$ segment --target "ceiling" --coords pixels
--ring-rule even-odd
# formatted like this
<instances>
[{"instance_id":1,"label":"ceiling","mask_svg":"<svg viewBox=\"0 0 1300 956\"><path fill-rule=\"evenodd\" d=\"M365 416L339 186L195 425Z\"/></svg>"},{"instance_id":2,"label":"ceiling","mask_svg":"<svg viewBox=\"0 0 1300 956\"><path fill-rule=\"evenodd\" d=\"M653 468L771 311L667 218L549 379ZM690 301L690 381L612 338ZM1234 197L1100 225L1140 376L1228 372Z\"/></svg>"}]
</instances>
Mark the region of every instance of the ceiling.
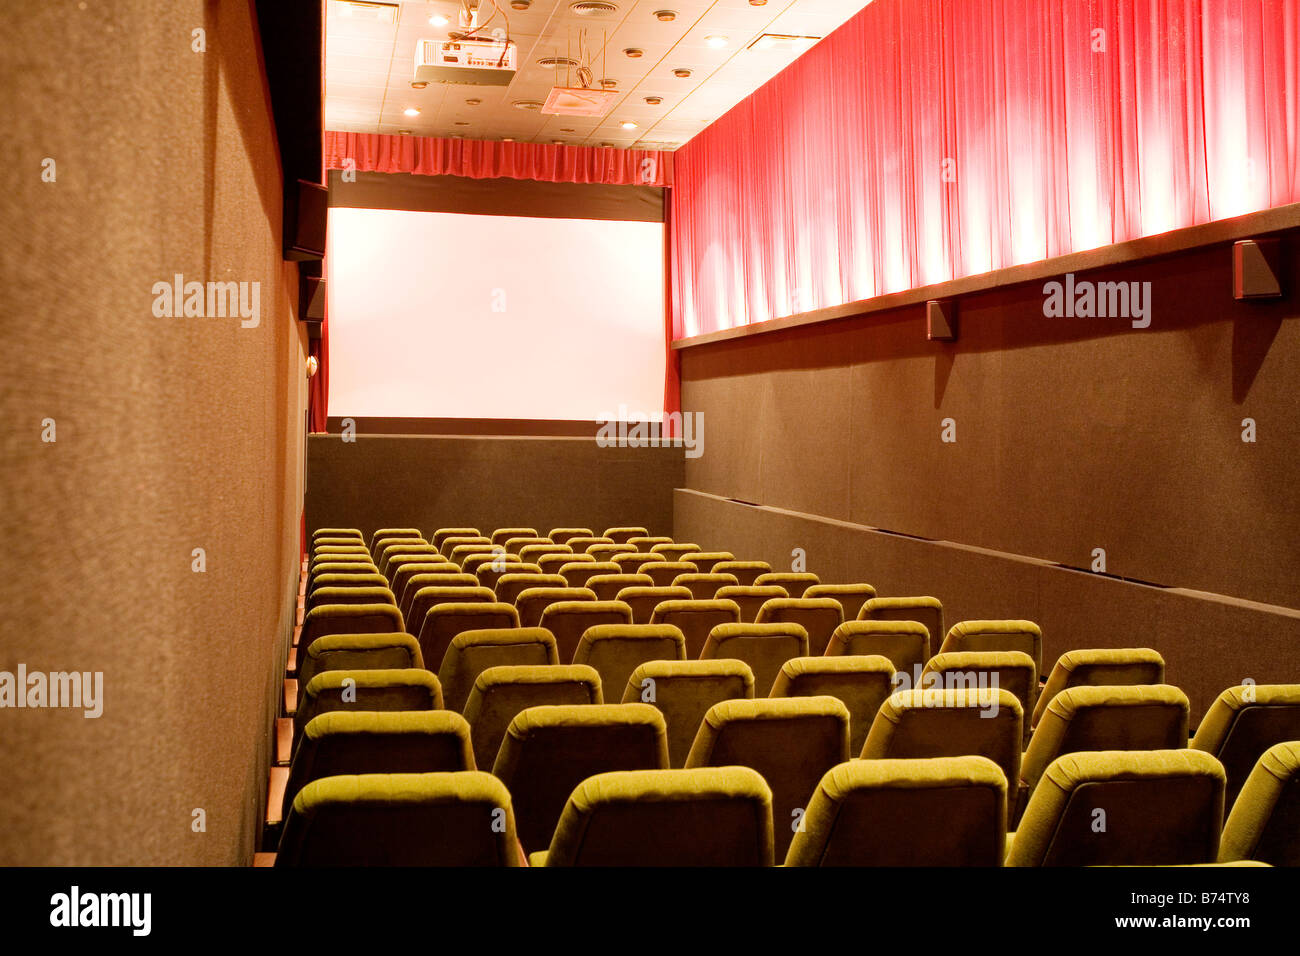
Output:
<instances>
[{"instance_id":1,"label":"ceiling","mask_svg":"<svg viewBox=\"0 0 1300 956\"><path fill-rule=\"evenodd\" d=\"M458 0L406 0L381 6L327 0L324 127L345 132L384 133L491 140L672 149L683 144L796 59L813 41L805 41L793 47L747 48L762 34L823 38L865 6L870 0L767 0L757 7L748 0L609 0L618 10L606 16L580 16L571 10L574 0L532 0L527 10L512 9L508 0L497 0L501 11L487 28L489 33L508 18L510 39L517 45L518 70L508 87L434 83L421 90L411 88L418 39L440 39L457 26ZM536 61L545 56L578 56L579 34L585 30L595 88L603 78L615 79L617 95L604 117L557 116L515 107L515 102L544 102L553 86L579 86L574 73L542 66ZM436 14L449 18L450 26L434 27L428 19ZM655 15L665 9L677 14L671 22L661 22ZM707 37L726 37L725 46L710 46ZM492 9L492 0L484 0L482 21ZM629 47L643 52L635 59L624 54ZM688 79L674 76L677 69L690 69ZM421 110L417 117L403 115L408 107ZM646 97L661 97L659 105L646 104Z\"/></svg>"}]
</instances>

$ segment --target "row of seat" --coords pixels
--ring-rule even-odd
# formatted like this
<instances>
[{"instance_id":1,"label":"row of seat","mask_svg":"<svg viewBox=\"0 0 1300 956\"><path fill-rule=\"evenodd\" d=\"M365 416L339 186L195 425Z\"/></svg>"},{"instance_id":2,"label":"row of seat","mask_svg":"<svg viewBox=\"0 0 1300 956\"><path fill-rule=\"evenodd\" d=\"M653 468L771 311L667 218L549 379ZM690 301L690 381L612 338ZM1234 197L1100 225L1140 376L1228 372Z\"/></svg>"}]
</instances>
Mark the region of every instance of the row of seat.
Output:
<instances>
[{"instance_id":1,"label":"row of seat","mask_svg":"<svg viewBox=\"0 0 1300 956\"><path fill-rule=\"evenodd\" d=\"M845 744L840 760L860 751L874 763L892 759L888 741L901 741L906 744L896 751L908 756L918 742L924 751L924 741L945 737L941 722L934 720L944 708L925 702L925 691L909 695L905 694L890 696L893 685L897 683L894 662L881 655L857 655L853 654L816 657L808 656L807 634L801 625L790 626L788 622L764 622L767 632L755 632L753 624L748 629L738 626L738 622L726 622L737 631L731 634L724 632L717 636L723 639L714 644L733 643L740 653L731 656L722 648L715 648L716 660L686 661L682 650L685 640L679 629L671 625L654 627L630 625L623 623L599 625L587 628L579 633L575 654L582 652L586 657L577 664L594 673L581 675L587 686L586 706L578 709L585 711L576 724L563 723L557 728L551 729L570 735L575 746L587 738L583 734L593 732L608 733L609 729L601 723L602 716L594 712L602 709L600 684L603 678L605 688L611 686L609 678L613 674L613 686L618 687L626 674L626 688L623 695L624 705L608 708L617 711L623 711L620 720L615 721L616 726L635 725L637 721L627 711L640 709L640 701L655 703L655 712L660 714L668 736L670 726L675 726L677 746L671 749L665 743L665 750L673 749L677 751L670 765L692 767L691 760L708 762L709 758L694 756L695 746L701 737L707 737L711 727L718 726L728 728L730 734L721 734L722 738L732 740L743 739L746 732L757 735L749 745L761 754L764 745L771 749L771 726L796 723L805 716L782 712L782 708L798 710L811 704L832 705L835 712L833 723L843 714ZM1035 694L1038 688L1038 662L1041 655L1041 636L1030 622L992 622L999 625L990 632L985 625L990 622L964 622L950 630L947 637L951 639L956 631L959 639L969 634L986 643L982 646L1004 646L1009 634L1024 641L1023 650L953 650L946 645L935 658L928 658L928 628L906 618L898 623L906 626L900 629L904 637L911 638L918 636L916 630L924 631L926 644L917 664L915 677L924 674L939 676L933 683L939 687L948 687L950 692L938 696L951 698L967 698L963 703L968 713L972 702L983 708L1001 714L1003 718L1000 723L996 720L988 726L999 725L998 731L984 735L974 748L965 749L947 732L949 748L938 748L945 753L955 749L960 753L978 753L982 748L1005 758L1001 765L994 761L1004 782L1004 825L1009 813L1013 822L1019 812L1029 801L1029 795L1035 788L1024 779L1026 775L1032 779L1042 779L1045 774L1044 768L1053 765L1049 759L1054 745L1057 753L1096 749L1107 740L1119 739L1125 750L1136 749L1180 748L1186 740L1187 724L1186 698L1175 688L1159 686L1163 678L1163 660L1153 651L1142 649L1127 652L1099 651L1073 652L1059 660L1043 694ZM489 698L493 695L493 691L499 689L502 693L497 695L502 702L520 687L513 679L514 675L504 674L507 679L498 687L494 680L503 676L502 672L532 670L534 674L516 676L532 679L540 677L515 704L534 702L531 706L498 708L497 717L506 716L508 722L505 730L500 736L500 748L480 751L482 741L478 738L492 735L479 733L477 727L465 734L468 751L475 761L470 767L449 767L445 769L466 771L476 766L487 767L490 762L495 772L503 759L509 761L513 722L517 718L539 719L538 714L556 708L536 705L536 698L527 695L560 679L559 683L576 675L561 675L559 671L576 669L559 664L558 648L553 634L542 628L507 627L485 630L458 631L449 643L445 656L440 660L438 678L429 672L419 671L424 676L415 679L414 683L423 687L423 700L415 703L416 708L436 707L434 687L439 693L446 690L441 684L465 686L467 677L472 676L473 684L469 697L479 690L480 678ZM394 650L396 645L406 643L401 653L405 656L398 665L408 670L420 670L420 645L410 635L395 633L362 635L326 634L316 638L308 644L305 662L309 669L317 667L313 653L313 648L320 652L319 656L334 661L314 674L304 674L304 684L309 686L317 677L328 678L321 686L327 686L332 682L341 702L350 680L354 692L359 690L356 680L361 679L362 683L373 683L374 675L359 670L340 677L340 672L328 670L340 663L347 666L340 655L366 656L372 663L361 666L373 666L373 657L368 653L378 648L356 647L358 637L387 644ZM672 682L679 677L698 685L703 681L723 682L741 676L742 689L738 692L733 688L724 693L729 694L711 706L706 703L703 715L696 708L694 721L664 719L673 717L672 697ZM781 840L780 810L789 808L792 814L803 814L806 808L801 805L809 802L807 795L810 784L801 790L790 778L801 775L798 766L786 766L779 763L767 768L767 775L773 777L772 790L778 793L777 848L778 860L784 856L785 845ZM561 782L552 784L549 802L549 816L543 815L548 822L539 831L535 813L530 809L521 812L521 828L529 832L528 847L530 851L535 851L541 840L550 836L571 784L583 782L584 774L579 774L577 778L560 774ZM392 577L403 572L407 563L431 563L429 552L413 552L409 562L401 549L415 546L411 537L396 550L392 550L377 536L372 538L371 549L361 549L382 554L387 560L388 575L381 574L373 562L373 556L367 558L370 569L361 573L374 573L383 581L392 581ZM467 546L472 547L486 547L491 550L459 554L461 562L455 573L463 573L467 563L474 572L472 580L477 580L484 570L493 570L494 561L506 566L516 563L502 557L508 552L493 550L499 546L492 541L503 532L498 530L491 538ZM817 753L818 748L806 746L807 740L818 740L816 734L793 737L794 745L787 748L793 751L804 750L803 759L811 765L820 761L821 768L832 767L837 762L833 753L839 738L838 732L833 731L822 735L831 744ZM950 674L965 678L971 677L977 670L985 677L1019 676L1008 683L1019 692L1010 692L1002 688L992 693L992 688L998 688L999 680L978 683L985 692L968 691L959 683L956 692L942 677ZM341 716L385 718L396 715L375 713L363 714L354 710L333 710L299 724L299 730L306 730L325 718L336 718ZM764 669L767 676L775 675L772 681L771 700L752 701L754 690L754 671ZM338 535L343 540L322 544L323 535L318 533L315 539L316 547L345 548L358 549L359 533L348 536ZM294 756L294 782L286 787L288 794L300 794L306 789L299 774L299 756ZM857 592L851 597L862 596L862 605L877 599L869 585L840 586ZM1024 753L1023 770L1008 775L1007 770L1021 759L1020 743L1022 733L1024 738L1030 740L1029 750ZM448 547L448 542L467 535L441 532L433 536L437 547ZM752 652L759 654L754 670L738 658L750 652L744 648L746 640L753 645ZM753 712L727 719L726 712L737 705L747 705ZM513 542L522 535L514 533L532 529L506 529L502 541ZM783 640L787 641L792 638L796 639L791 648L796 652L793 656L777 650ZM322 560L323 556L337 552L314 552L313 562L318 567L332 562ZM1157 685L1153 686L1119 687L1113 686L1089 687L1088 684L1107 684L1112 678L1116 684ZM534 655L528 664L516 663L515 655L525 651ZM1042 724L1043 735L1029 739L1029 726ZM669 684L667 705L661 703L660 686L665 681ZM660 771L670 764L647 760L644 765ZM1132 733L1134 726L1143 740L1125 739L1122 733ZM1124 718L1115 723L1115 708L1128 708ZM1149 713L1158 715L1157 719L1135 720L1137 713ZM1083 685L1080 693L1060 694L1061 690L1070 691L1073 684ZM352 580L342 584L342 588L366 587ZM620 769L620 764L602 766L598 760L595 769ZM438 560L432 573L436 574L449 563ZM648 567L663 563L660 559L652 558L642 565ZM1030 722L1023 719L1027 713L1036 713L1040 719ZM587 575L582 581L598 582L602 575ZM706 644L714 639L716 628L711 628L705 639ZM464 720L468 728L470 713L467 696ZM669 543L668 539L657 539L650 544L654 547ZM484 717L484 707L481 700L475 717ZM850 716L846 701L852 703L852 731L849 730ZM684 668L682 673L663 672L664 668ZM449 548L454 552L457 548L466 547L465 543L452 543ZM407 574L403 587L408 587L415 575ZM492 583L499 584L509 575L503 573ZM401 717L416 717L427 715L408 712ZM807 767L803 767L804 784L808 784ZM1016 781L1019 785L1007 788L1006 780ZM568 562L580 566L595 562L590 561ZM456 715L432 711L440 717L448 717ZM645 542L639 542L634 546L628 543L625 547L644 547ZM780 716L774 718L771 712L774 704ZM1000 743L995 746L986 746L995 737ZM402 769L389 766L381 766L368 769ZM323 621L334 616L326 613L318 618ZM829 715L823 713L818 715L824 724ZM302 754L307 742L300 743L298 753ZM604 546L612 542L596 542L591 546ZM711 669L717 673L708 673L698 670L702 665L706 671ZM587 659L600 667L585 666ZM525 792L532 795L534 788L524 787ZM756 728L764 725L767 731L760 733ZM871 741L874 737L874 751L869 753ZM684 746L686 750L684 758L678 759ZM502 772L508 776L512 773L503 766ZM318 694L311 695L313 708ZM760 694L767 683L765 680L759 687ZM473 529L443 529L458 532ZM318 604L313 607L323 609L330 606ZM863 747L859 748L859 737L869 738L862 740ZM548 671L549 675L538 675L537 671ZM388 693L392 687L380 689L382 693ZM967 721L968 727L979 727L972 722ZM566 543L581 537L575 534ZM931 726L931 730L924 730L927 721ZM362 557L358 550L348 552ZM923 599L936 605L935 599ZM979 623L980 627L962 627ZM366 687L367 693L378 688ZM569 567L570 574L575 574L574 567ZM914 739L907 743L909 732ZM393 639L397 637L405 638L405 642ZM520 798L519 794L514 794L517 804ZM943 610L940 605L937 609L940 616ZM590 691L593 685L595 690L594 698ZM399 709L405 709L406 704L399 704ZM801 628L804 632L801 636L796 628ZM659 647L652 650L651 645L656 643ZM740 752L744 751L746 745L740 745ZM548 726L543 719L539 726ZM1014 733L1007 732L1014 724ZM571 580L562 578L567 586ZM1254 688L1268 692L1269 688ZM587 529L568 529L576 532ZM634 554L638 552L620 552L624 554ZM1032 711L1026 705L1031 705L1036 709ZM549 760L538 766L549 765ZM286 692L286 710L289 698ZM751 759L748 763L753 764L758 761ZM433 607L446 607L444 603ZM920 616L909 611L910 616ZM743 686L747 677L748 687ZM726 553L716 552L719 557ZM454 705L459 710L459 701ZM1054 705L1047 707L1049 700ZM490 705L486 710L495 710ZM623 529L641 531L645 529ZM545 546L538 542L534 546ZM1040 720L1046 714L1047 720ZM353 544L345 544L349 539ZM1094 738L1090 744L1088 737Z\"/></svg>"},{"instance_id":2,"label":"row of seat","mask_svg":"<svg viewBox=\"0 0 1300 956\"><path fill-rule=\"evenodd\" d=\"M769 699L753 699L753 676L743 661L650 661L638 665L627 680L621 698L624 707L651 704L664 716L665 750L663 766L687 767L709 758L706 740L723 726L751 723L751 756L738 762L763 765L783 813L804 806L810 784L824 769L857 753L862 759L980 754L993 760L1013 786L1008 793L1008 814L1014 827L1049 764L1062 754L1080 751L1177 749L1187 744L1188 702L1181 690L1167 685L1075 686L1058 693L1022 755L1023 710L1014 695L1002 689L891 690L892 666L882 657L829 659L800 658L786 663ZM498 665L477 670L463 712L476 764L485 769L502 763L514 722L533 711L576 704L599 705L606 700L600 674L590 666ZM412 666L404 670L324 670L311 677L295 718L300 732L339 709L423 709L460 708L446 698L441 681L429 672ZM1289 708L1293 727L1300 737L1300 688L1252 687L1253 702L1242 707L1242 694L1229 691L1221 699L1221 709ZM491 661L511 632L459 635L455 648L466 670ZM1219 753L1236 766L1250 747L1228 747L1208 737L1218 721L1207 723L1192 748ZM355 667L359 651L346 634L320 639L322 659L345 647ZM365 635L366 643L388 636L386 650L403 642L413 663L418 650L408 636ZM1242 780L1233 775L1230 800ZM546 639L530 643L545 654Z\"/></svg>"},{"instance_id":3,"label":"row of seat","mask_svg":"<svg viewBox=\"0 0 1300 956\"><path fill-rule=\"evenodd\" d=\"M1005 826L1005 779L996 765L980 756L842 762L823 773L783 855L776 849L777 819L770 790L761 774L745 766L609 771L588 776L568 793L547 847L524 855L519 834L529 803L514 795L499 775L474 771L337 775L312 782L295 798L278 852L275 865L381 865L532 866L767 866L782 858L786 866L930 866L1189 865L1254 861L1295 866L1300 742L1276 744L1260 758L1245 795L1223 824L1223 768L1211 755L1187 750L1082 753L1060 758L1047 769L1052 785L1036 795L1019 829L1009 834ZM520 774L547 768L524 766L530 758L521 753L510 770Z\"/></svg>"}]
</instances>

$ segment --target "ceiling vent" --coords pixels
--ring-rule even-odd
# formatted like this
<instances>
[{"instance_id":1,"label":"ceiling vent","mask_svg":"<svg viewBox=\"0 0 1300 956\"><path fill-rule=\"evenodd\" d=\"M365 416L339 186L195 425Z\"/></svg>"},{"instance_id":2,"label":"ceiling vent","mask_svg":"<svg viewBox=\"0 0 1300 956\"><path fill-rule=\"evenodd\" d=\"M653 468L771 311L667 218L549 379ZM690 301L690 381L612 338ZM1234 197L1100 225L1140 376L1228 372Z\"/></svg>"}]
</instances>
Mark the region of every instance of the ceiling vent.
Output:
<instances>
[{"instance_id":1,"label":"ceiling vent","mask_svg":"<svg viewBox=\"0 0 1300 956\"><path fill-rule=\"evenodd\" d=\"M572 3L568 9L576 16L588 18L602 18L609 17L617 13L619 8L616 4L605 0L579 0L579 2Z\"/></svg>"},{"instance_id":2,"label":"ceiling vent","mask_svg":"<svg viewBox=\"0 0 1300 956\"><path fill-rule=\"evenodd\" d=\"M361 20L377 21L383 23L396 23L399 15L399 9L398 4L389 2L373 2L373 0L337 0L331 6L331 12L340 17Z\"/></svg>"},{"instance_id":3,"label":"ceiling vent","mask_svg":"<svg viewBox=\"0 0 1300 956\"><path fill-rule=\"evenodd\" d=\"M537 64L544 67L555 69L568 69L580 67L580 62L572 57L558 56L548 56L537 59Z\"/></svg>"},{"instance_id":4,"label":"ceiling vent","mask_svg":"<svg viewBox=\"0 0 1300 956\"><path fill-rule=\"evenodd\" d=\"M616 91L580 88L553 87L542 110L543 113L555 115L600 116L605 114L619 95Z\"/></svg>"}]
</instances>

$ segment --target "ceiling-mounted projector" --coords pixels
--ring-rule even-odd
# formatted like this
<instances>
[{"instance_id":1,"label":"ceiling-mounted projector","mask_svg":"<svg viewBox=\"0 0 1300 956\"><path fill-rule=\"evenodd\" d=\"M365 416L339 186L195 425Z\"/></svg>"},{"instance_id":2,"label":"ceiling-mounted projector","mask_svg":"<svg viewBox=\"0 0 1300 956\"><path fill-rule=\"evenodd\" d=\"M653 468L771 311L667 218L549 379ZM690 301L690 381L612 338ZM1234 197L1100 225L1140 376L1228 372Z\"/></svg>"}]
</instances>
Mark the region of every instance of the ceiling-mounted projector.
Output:
<instances>
[{"instance_id":1,"label":"ceiling-mounted projector","mask_svg":"<svg viewBox=\"0 0 1300 956\"><path fill-rule=\"evenodd\" d=\"M517 51L515 43L507 39L447 39L443 40L421 40L417 42L414 79L419 82L501 86L509 85L517 69Z\"/></svg>"}]
</instances>

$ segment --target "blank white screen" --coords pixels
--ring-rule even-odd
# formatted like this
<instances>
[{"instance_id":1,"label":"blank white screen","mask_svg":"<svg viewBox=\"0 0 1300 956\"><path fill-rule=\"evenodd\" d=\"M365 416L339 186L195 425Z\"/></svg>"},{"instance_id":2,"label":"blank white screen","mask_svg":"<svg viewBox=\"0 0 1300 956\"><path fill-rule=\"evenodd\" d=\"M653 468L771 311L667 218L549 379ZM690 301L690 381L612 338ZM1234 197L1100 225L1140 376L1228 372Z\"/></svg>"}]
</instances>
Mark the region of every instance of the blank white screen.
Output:
<instances>
[{"instance_id":1,"label":"blank white screen","mask_svg":"<svg viewBox=\"0 0 1300 956\"><path fill-rule=\"evenodd\" d=\"M328 226L329 415L334 416L493 418L596 420L617 415L622 405L630 418L661 417L665 367L662 223L510 217L331 207Z\"/></svg>"}]
</instances>

